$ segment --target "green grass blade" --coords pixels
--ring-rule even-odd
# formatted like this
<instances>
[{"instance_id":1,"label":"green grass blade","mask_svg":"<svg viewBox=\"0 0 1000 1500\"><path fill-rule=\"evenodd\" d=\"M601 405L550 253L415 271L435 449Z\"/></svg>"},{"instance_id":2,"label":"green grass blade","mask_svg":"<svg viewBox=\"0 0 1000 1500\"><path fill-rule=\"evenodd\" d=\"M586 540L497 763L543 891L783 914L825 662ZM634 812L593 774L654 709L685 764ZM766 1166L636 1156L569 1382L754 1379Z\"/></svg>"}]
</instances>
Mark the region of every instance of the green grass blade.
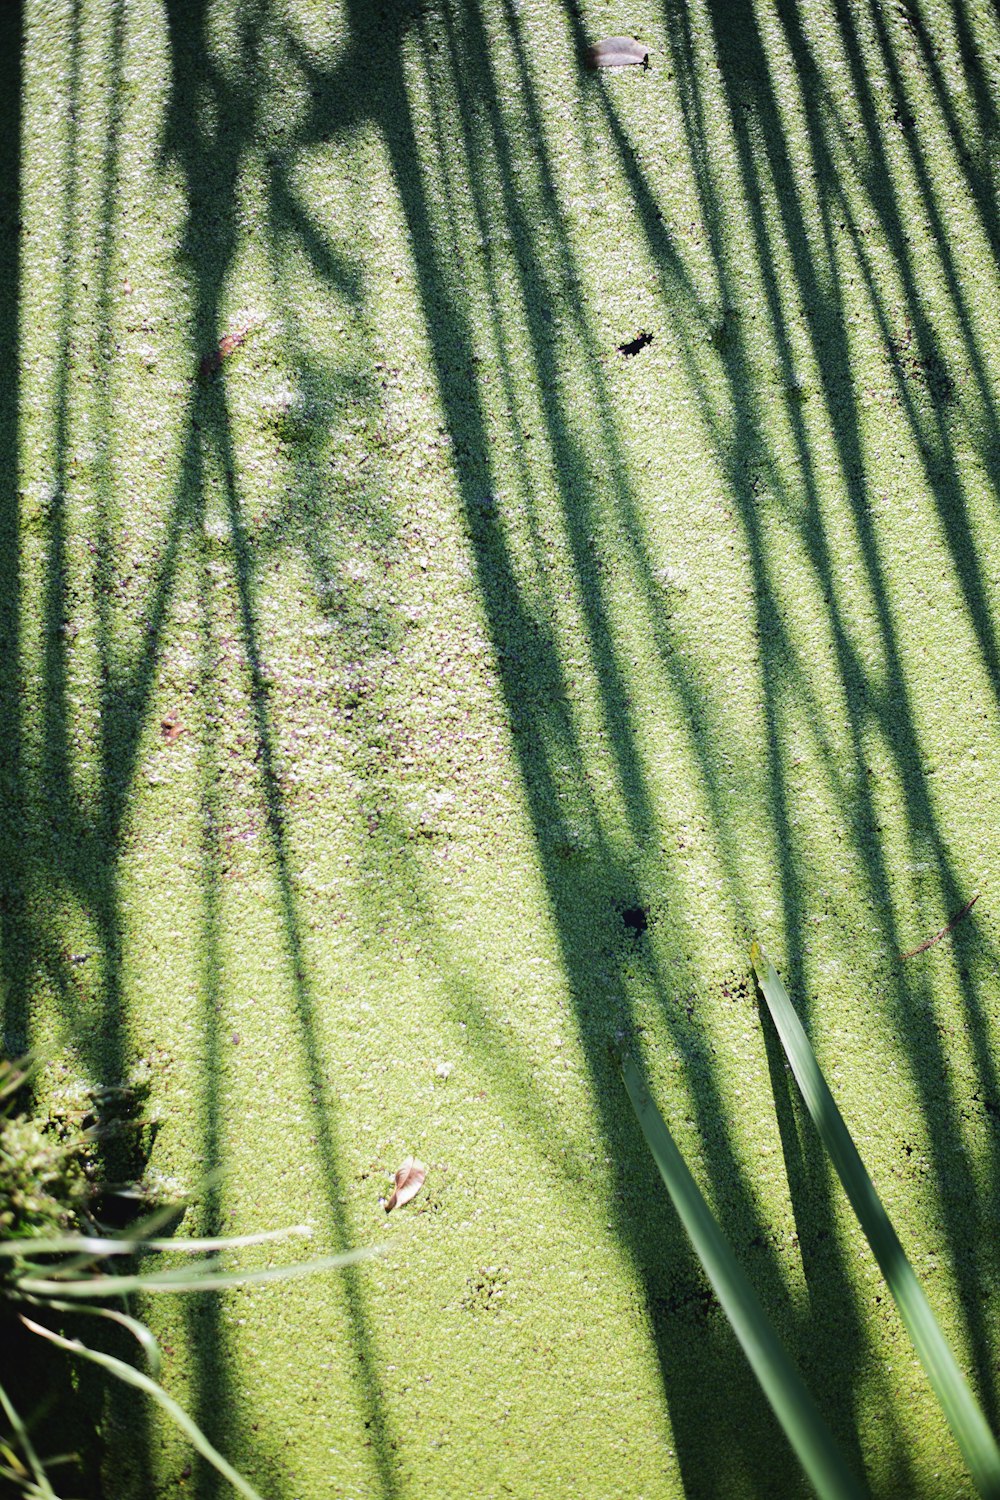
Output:
<instances>
[{"instance_id":1,"label":"green grass blade","mask_svg":"<svg viewBox=\"0 0 1000 1500\"><path fill-rule=\"evenodd\" d=\"M88 1236L68 1234L43 1238L22 1237L0 1242L0 1257L32 1259L42 1255L82 1255L91 1260L99 1260L116 1256L131 1256L143 1251L158 1252L205 1253L249 1247L295 1237L311 1238L311 1230L304 1226L293 1226L285 1228L232 1237L172 1238L161 1239L130 1236Z\"/></svg>"},{"instance_id":2,"label":"green grass blade","mask_svg":"<svg viewBox=\"0 0 1000 1500\"><path fill-rule=\"evenodd\" d=\"M186 1293L225 1289L256 1283L293 1279L358 1262L378 1253L377 1249L363 1249L289 1265L242 1271L217 1269L213 1261L198 1261L194 1265L166 1271L129 1275L86 1275L74 1281L25 1275L15 1281L15 1290L27 1298L83 1300L122 1296L139 1292Z\"/></svg>"},{"instance_id":3,"label":"green grass blade","mask_svg":"<svg viewBox=\"0 0 1000 1500\"><path fill-rule=\"evenodd\" d=\"M74 1314L95 1316L122 1326L136 1339L146 1356L152 1378L158 1379L162 1362L159 1344L150 1329L138 1319L117 1309L90 1306L85 1303L64 1302L50 1299L38 1299L38 1304L52 1311L70 1312ZM24 1299L31 1302L35 1299Z\"/></svg>"},{"instance_id":4,"label":"green grass blade","mask_svg":"<svg viewBox=\"0 0 1000 1500\"><path fill-rule=\"evenodd\" d=\"M853 1478L791 1360L777 1336L753 1288L720 1229L633 1062L625 1055L620 1061L625 1086L648 1145L679 1216L749 1362L790 1443L821 1500L856 1500L863 1492Z\"/></svg>"},{"instance_id":5,"label":"green grass blade","mask_svg":"<svg viewBox=\"0 0 1000 1500\"><path fill-rule=\"evenodd\" d=\"M1000 1500L1000 1451L982 1412L940 1328L824 1078L807 1037L778 973L755 941L750 956L772 1018L806 1104L874 1254L905 1325L981 1496Z\"/></svg>"},{"instance_id":6,"label":"green grass blade","mask_svg":"<svg viewBox=\"0 0 1000 1500\"><path fill-rule=\"evenodd\" d=\"M262 1500L257 1492L246 1479L236 1471L214 1447L191 1417L167 1393L155 1380L115 1357L93 1349L79 1341L67 1339L23 1316L21 1320L29 1329L58 1347L88 1360L106 1369L123 1382L147 1393L158 1403L201 1455L248 1500Z\"/></svg>"},{"instance_id":7,"label":"green grass blade","mask_svg":"<svg viewBox=\"0 0 1000 1500\"><path fill-rule=\"evenodd\" d=\"M58 1500L47 1478L44 1467L38 1457L25 1424L11 1401L4 1387L0 1383L0 1404L24 1456L32 1475L37 1493L45 1500Z\"/></svg>"}]
</instances>

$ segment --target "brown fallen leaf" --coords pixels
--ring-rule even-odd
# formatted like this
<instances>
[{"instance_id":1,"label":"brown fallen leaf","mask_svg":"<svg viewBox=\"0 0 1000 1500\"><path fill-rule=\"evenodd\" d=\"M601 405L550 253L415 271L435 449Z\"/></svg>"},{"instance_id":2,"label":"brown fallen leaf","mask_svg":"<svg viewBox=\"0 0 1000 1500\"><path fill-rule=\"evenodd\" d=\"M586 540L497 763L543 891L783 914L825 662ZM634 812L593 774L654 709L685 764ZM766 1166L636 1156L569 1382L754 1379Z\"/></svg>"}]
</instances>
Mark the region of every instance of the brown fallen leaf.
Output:
<instances>
[{"instance_id":1,"label":"brown fallen leaf","mask_svg":"<svg viewBox=\"0 0 1000 1500\"><path fill-rule=\"evenodd\" d=\"M162 718L160 724L161 734L166 744L173 744L184 732L184 727L176 711L172 711Z\"/></svg>"},{"instance_id":2,"label":"brown fallen leaf","mask_svg":"<svg viewBox=\"0 0 1000 1500\"><path fill-rule=\"evenodd\" d=\"M648 68L648 49L632 37L618 36L604 39L588 48L585 57L587 66L592 69L609 67L613 68L638 65Z\"/></svg>"},{"instance_id":3,"label":"brown fallen leaf","mask_svg":"<svg viewBox=\"0 0 1000 1500\"><path fill-rule=\"evenodd\" d=\"M427 1170L423 1163L409 1155L395 1174L395 1186L390 1196L384 1203L385 1212L390 1213L394 1207L402 1206L413 1198L419 1191L425 1180Z\"/></svg>"},{"instance_id":4,"label":"brown fallen leaf","mask_svg":"<svg viewBox=\"0 0 1000 1500\"><path fill-rule=\"evenodd\" d=\"M910 951L901 955L901 959L905 961L927 950L951 932L968 913L979 898L978 891L948 922L942 930Z\"/></svg>"},{"instance_id":5,"label":"brown fallen leaf","mask_svg":"<svg viewBox=\"0 0 1000 1500\"><path fill-rule=\"evenodd\" d=\"M244 341L254 325L250 321L240 328L222 336L217 347L201 359L199 371L202 378L206 379L218 372L224 362Z\"/></svg>"}]
</instances>

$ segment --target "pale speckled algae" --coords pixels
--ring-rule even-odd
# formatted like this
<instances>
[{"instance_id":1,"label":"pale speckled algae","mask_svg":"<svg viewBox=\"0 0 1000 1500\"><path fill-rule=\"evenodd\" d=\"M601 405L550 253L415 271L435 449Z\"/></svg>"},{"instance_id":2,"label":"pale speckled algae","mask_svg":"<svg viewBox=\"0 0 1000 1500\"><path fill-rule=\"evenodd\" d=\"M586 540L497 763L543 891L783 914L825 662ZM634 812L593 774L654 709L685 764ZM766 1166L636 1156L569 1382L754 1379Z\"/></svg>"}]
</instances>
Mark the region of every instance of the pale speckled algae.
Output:
<instances>
[{"instance_id":1,"label":"pale speckled algae","mask_svg":"<svg viewBox=\"0 0 1000 1500\"><path fill-rule=\"evenodd\" d=\"M998 19L984 2L513 0L134 0L3 7L0 331L7 354L0 390L0 970L7 1047L38 1044L96 1083L149 1058L160 1117L155 1166L192 1185L225 1168L182 1231L239 1233L310 1222L317 1255L387 1241L386 1254L332 1276L146 1309L166 1351L163 1382L262 1493L283 1500L335 1497L787 1497L805 1485L649 1164L606 1043L622 1029L681 1152L852 1469L877 1497L970 1495L967 1473L758 1007L745 953L756 932L786 981L832 1091L939 1321L994 1430L998 1423L1000 1009L993 877L999 800ZM142 1404L96 1393L85 1486L114 1500L217 1493L184 1444ZM606 35L640 37L653 66L586 71L586 47ZM388 1218L378 1204L407 1154L428 1166L420 1196ZM981 900L946 938L901 963L976 892Z\"/></svg>"}]
</instances>

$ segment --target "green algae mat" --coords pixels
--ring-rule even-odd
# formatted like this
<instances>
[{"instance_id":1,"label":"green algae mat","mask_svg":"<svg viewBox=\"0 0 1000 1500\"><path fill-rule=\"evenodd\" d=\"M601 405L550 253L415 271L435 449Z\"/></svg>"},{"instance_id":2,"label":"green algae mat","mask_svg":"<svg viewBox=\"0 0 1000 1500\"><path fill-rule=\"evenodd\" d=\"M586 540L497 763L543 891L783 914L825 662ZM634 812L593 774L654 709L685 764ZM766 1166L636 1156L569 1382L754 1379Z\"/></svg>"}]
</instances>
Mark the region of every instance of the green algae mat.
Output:
<instances>
[{"instance_id":1,"label":"green algae mat","mask_svg":"<svg viewBox=\"0 0 1000 1500\"><path fill-rule=\"evenodd\" d=\"M756 935L774 958L902 1243L994 1430L1000 1423L1000 985L996 845L1000 814L1000 269L1000 23L984 0L635 0L52 1L0 13L4 168L0 181L0 977L6 1054L37 1047L61 1076L99 1087L144 1069L158 1123L149 1171L193 1194L181 1232L238 1234L305 1223L316 1255L380 1245L381 1254L340 1272L142 1306L164 1347L164 1383L222 1452L273 1500L436 1497L785 1497L809 1492L646 1155L609 1043L625 1033L651 1093L854 1473L876 1496L967 1496L972 1484L760 1008L747 953ZM228 1493L167 1421L99 1375L79 1387L96 1437L73 1490L123 1500ZM587 47L622 34L640 39L649 66L587 70ZM387 1216L393 1173L412 1154L428 1167L418 1196ZM60 1417L36 1441L65 1447Z\"/></svg>"}]
</instances>

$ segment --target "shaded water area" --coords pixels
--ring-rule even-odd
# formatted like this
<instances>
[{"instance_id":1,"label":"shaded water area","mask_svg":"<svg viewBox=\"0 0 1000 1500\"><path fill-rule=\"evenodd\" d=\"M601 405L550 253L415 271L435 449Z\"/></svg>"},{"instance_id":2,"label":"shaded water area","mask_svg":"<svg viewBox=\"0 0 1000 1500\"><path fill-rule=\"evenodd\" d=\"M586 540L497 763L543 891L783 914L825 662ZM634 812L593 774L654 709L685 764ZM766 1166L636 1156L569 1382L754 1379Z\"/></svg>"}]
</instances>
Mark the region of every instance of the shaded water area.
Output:
<instances>
[{"instance_id":1,"label":"shaded water area","mask_svg":"<svg viewBox=\"0 0 1000 1500\"><path fill-rule=\"evenodd\" d=\"M0 556L0 962L6 1047L43 1046L89 1082L116 1081L145 1060L161 1119L153 1165L194 1187L223 1167L186 1216L193 1232L309 1222L321 1249L383 1243L385 1255L336 1277L150 1310L168 1353L165 1381L267 1495L798 1495L806 1489L644 1155L607 1043L624 1031L680 1144L854 1468L877 1495L969 1493L960 1463L759 1014L746 954L756 933L779 965L890 1212L993 1423L997 1424L998 981L992 882L998 800L997 219L999 23L985 4L491 3L196 3L7 8L3 229ZM223 1485L143 1409L106 1391L97 1495L220 1494ZM588 73L586 45L617 31L641 36L650 68ZM387 1220L377 1198L410 1151L429 1162L425 1194ZM980 900L944 942L901 960L980 891Z\"/></svg>"}]
</instances>

